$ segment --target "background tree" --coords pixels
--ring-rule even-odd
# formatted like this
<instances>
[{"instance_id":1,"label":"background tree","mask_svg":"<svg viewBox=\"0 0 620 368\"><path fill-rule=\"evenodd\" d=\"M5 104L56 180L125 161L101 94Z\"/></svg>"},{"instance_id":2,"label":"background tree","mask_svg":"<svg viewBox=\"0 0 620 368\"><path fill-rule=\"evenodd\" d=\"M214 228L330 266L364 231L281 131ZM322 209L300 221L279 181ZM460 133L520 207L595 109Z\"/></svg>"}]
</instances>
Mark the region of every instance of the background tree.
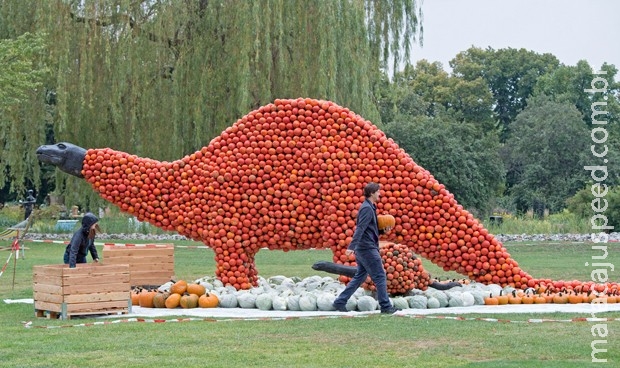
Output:
<instances>
[{"instance_id":1,"label":"background tree","mask_svg":"<svg viewBox=\"0 0 620 368\"><path fill-rule=\"evenodd\" d=\"M504 169L499 154L499 142L495 134L480 135L479 129L472 124L427 117L412 117L400 115L392 122L386 124L386 134L395 140L418 164L431 172L436 179L443 183L461 204L469 210L480 215L487 212L492 198L497 197L501 193L504 180Z\"/></svg>"},{"instance_id":2,"label":"background tree","mask_svg":"<svg viewBox=\"0 0 620 368\"><path fill-rule=\"evenodd\" d=\"M0 40L0 108L0 148L3 153L0 157L0 189L9 183L10 192L24 194L27 186L38 181L39 171L34 169L38 166L31 163L36 159L34 152L39 143L45 139L45 131L33 127L43 125L46 119L44 99L45 95L43 85L48 71L44 57L45 45L44 35L25 33L16 38Z\"/></svg>"},{"instance_id":3,"label":"background tree","mask_svg":"<svg viewBox=\"0 0 620 368\"><path fill-rule=\"evenodd\" d=\"M491 94L482 78L468 80L453 76L443 70L441 63L437 62L431 63L425 60L417 61L415 66L407 65L402 72L395 73L392 83L385 83L378 91L381 120L385 122L392 121L397 114L434 117L440 116L447 117L456 121L472 123L477 126L483 135L494 131L493 113L492 106L493 100Z\"/></svg>"},{"instance_id":4,"label":"background tree","mask_svg":"<svg viewBox=\"0 0 620 368\"><path fill-rule=\"evenodd\" d=\"M600 69L606 74L595 75L593 69L587 62L582 60L574 66L562 65L552 72L540 77L535 87L534 95L546 95L558 102L573 104L577 110L581 113L584 124L590 129L597 127L605 128L608 133L607 141L601 144L601 150L606 146L608 151L604 158L606 162L595 163L600 160L590 154L590 165L604 164L611 168L620 167L620 84L616 79L618 70L614 65L604 64ZM603 77L607 82L606 92L591 93L586 90L592 89L592 81L597 77ZM610 170L610 174L606 180L608 185L620 185L620 174L615 170ZM601 104L596 106L596 116L592 109L593 104ZM602 88L604 84L598 83L596 88ZM599 123L593 124L593 115Z\"/></svg>"},{"instance_id":5,"label":"background tree","mask_svg":"<svg viewBox=\"0 0 620 368\"><path fill-rule=\"evenodd\" d=\"M488 210L490 199L500 194L503 185L504 169L499 156L499 140L493 125L492 97L484 81L480 78L468 80L453 76L444 71L440 63L421 60L415 66L407 66L402 72L396 73L392 83L385 83L380 91L379 106L386 133L413 157L416 162L428 170L452 192L461 203L469 209L484 212Z\"/></svg>"},{"instance_id":6,"label":"background tree","mask_svg":"<svg viewBox=\"0 0 620 368\"><path fill-rule=\"evenodd\" d=\"M455 76L469 81L481 78L485 80L493 96L494 111L500 133L500 138L503 143L508 137L509 126L520 112L527 106L527 100L532 94L537 81L539 77L556 69L559 65L558 58L548 53L542 55L525 49L516 49L510 48L495 50L491 48L484 49L473 47L459 54L449 62Z\"/></svg>"},{"instance_id":7,"label":"background tree","mask_svg":"<svg viewBox=\"0 0 620 368\"><path fill-rule=\"evenodd\" d=\"M374 90L390 59L397 65L409 56L409 51L419 32L420 7L415 0L376 1L366 0L289 0L171 1L97 0L75 1L53 0L5 0L0 3L0 38L12 38L36 29L49 33L48 50L52 79L44 86L53 91L55 104L49 128L51 140L73 142L85 147L109 147L161 160L177 159L200 148L250 110L279 98L306 96L335 101L378 123L379 115L374 102ZM69 202L89 205L100 199L83 182L58 174L56 190L65 193ZM31 123L29 129L36 137L34 145L44 143L45 125ZM26 157L24 163L39 170L35 157ZM26 178L19 173L12 180L23 182Z\"/></svg>"},{"instance_id":8,"label":"background tree","mask_svg":"<svg viewBox=\"0 0 620 368\"><path fill-rule=\"evenodd\" d=\"M600 205L601 208L607 207L605 211L600 212L600 214L605 216L607 219L607 226L613 227L612 232L617 232L620 227L620 187L605 187L602 182L600 188L595 189L595 191L599 189L603 192L607 189L607 193L603 196L598 198L601 200ZM591 219L593 215L597 214L599 212L594 212L592 208L592 201L596 199L592 193L592 183L587 183L590 184L586 188L579 191L572 197L567 200L567 207L570 212L573 213L582 218L587 218ZM597 225L603 225L602 220Z\"/></svg>"},{"instance_id":9,"label":"background tree","mask_svg":"<svg viewBox=\"0 0 620 368\"><path fill-rule=\"evenodd\" d=\"M587 164L590 145L590 134L582 120L579 112L572 104L555 102L546 96L539 96L530 100L528 106L517 117L510 127L510 137L504 146L507 175L507 185L508 193L515 202L517 209L524 212L532 208L541 214L545 208L554 213L566 207L565 200L581 189L589 174L582 167Z\"/></svg>"}]
</instances>

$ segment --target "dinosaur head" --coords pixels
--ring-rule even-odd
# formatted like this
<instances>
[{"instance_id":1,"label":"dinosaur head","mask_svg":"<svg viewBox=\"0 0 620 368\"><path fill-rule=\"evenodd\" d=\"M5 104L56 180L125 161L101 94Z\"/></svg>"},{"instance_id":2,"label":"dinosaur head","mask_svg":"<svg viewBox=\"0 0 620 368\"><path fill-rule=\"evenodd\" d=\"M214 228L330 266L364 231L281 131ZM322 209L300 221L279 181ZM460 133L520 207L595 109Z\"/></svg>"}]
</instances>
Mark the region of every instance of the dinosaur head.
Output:
<instances>
[{"instance_id":1,"label":"dinosaur head","mask_svg":"<svg viewBox=\"0 0 620 368\"><path fill-rule=\"evenodd\" d=\"M86 151L85 149L70 143L61 142L53 145L43 145L38 148L36 152L39 161L56 166L61 170L69 174L82 178L84 177L81 172L83 167L83 162L86 155Z\"/></svg>"}]
</instances>

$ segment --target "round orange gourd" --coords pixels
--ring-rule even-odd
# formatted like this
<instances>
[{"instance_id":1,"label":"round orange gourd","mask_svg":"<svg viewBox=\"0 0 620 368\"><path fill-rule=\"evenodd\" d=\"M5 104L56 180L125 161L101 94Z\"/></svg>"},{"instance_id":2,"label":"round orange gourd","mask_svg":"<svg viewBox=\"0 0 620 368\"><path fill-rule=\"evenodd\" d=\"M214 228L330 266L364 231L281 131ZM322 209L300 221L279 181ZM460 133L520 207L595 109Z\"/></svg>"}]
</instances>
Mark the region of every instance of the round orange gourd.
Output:
<instances>
[{"instance_id":1,"label":"round orange gourd","mask_svg":"<svg viewBox=\"0 0 620 368\"><path fill-rule=\"evenodd\" d=\"M157 292L153 298L153 307L156 308L165 308L165 301L169 294L167 293Z\"/></svg>"},{"instance_id":2,"label":"round orange gourd","mask_svg":"<svg viewBox=\"0 0 620 368\"><path fill-rule=\"evenodd\" d=\"M153 308L153 299L156 293L157 292L151 291L142 291L139 296L139 306L142 307L149 308Z\"/></svg>"},{"instance_id":3,"label":"round orange gourd","mask_svg":"<svg viewBox=\"0 0 620 368\"><path fill-rule=\"evenodd\" d=\"M181 295L176 293L172 293L166 299L165 303L165 307L169 309L173 309L179 306L181 297Z\"/></svg>"},{"instance_id":4,"label":"round orange gourd","mask_svg":"<svg viewBox=\"0 0 620 368\"><path fill-rule=\"evenodd\" d=\"M484 301L485 305L498 305L499 303L497 297L493 297L491 294L490 296L485 298Z\"/></svg>"},{"instance_id":5,"label":"round orange gourd","mask_svg":"<svg viewBox=\"0 0 620 368\"><path fill-rule=\"evenodd\" d=\"M395 218L391 215L387 214L383 214L385 215L378 215L377 218L378 226L379 230L382 230L389 227L392 228L395 226Z\"/></svg>"},{"instance_id":6,"label":"round orange gourd","mask_svg":"<svg viewBox=\"0 0 620 368\"><path fill-rule=\"evenodd\" d=\"M139 300L140 292L136 290L132 290L131 295L131 299L132 305L138 306L139 304Z\"/></svg>"},{"instance_id":7,"label":"round orange gourd","mask_svg":"<svg viewBox=\"0 0 620 368\"><path fill-rule=\"evenodd\" d=\"M560 292L554 295L552 301L553 299L553 303L558 304L566 304L568 301L568 297L567 295Z\"/></svg>"},{"instance_id":8,"label":"round orange gourd","mask_svg":"<svg viewBox=\"0 0 620 368\"><path fill-rule=\"evenodd\" d=\"M547 299L542 295L539 295L534 298L534 304L545 304L547 303Z\"/></svg>"},{"instance_id":9,"label":"round orange gourd","mask_svg":"<svg viewBox=\"0 0 620 368\"><path fill-rule=\"evenodd\" d=\"M582 294L577 294L573 293L568 295L568 302L571 304L578 304L584 302L584 299Z\"/></svg>"},{"instance_id":10,"label":"round orange gourd","mask_svg":"<svg viewBox=\"0 0 620 368\"><path fill-rule=\"evenodd\" d=\"M187 291L187 289L188 283L184 280L180 280L176 282L170 287L170 292L172 293L179 294L181 295Z\"/></svg>"},{"instance_id":11,"label":"round orange gourd","mask_svg":"<svg viewBox=\"0 0 620 368\"><path fill-rule=\"evenodd\" d=\"M201 295L198 302L200 308L216 308L219 304L219 298L214 294L208 293Z\"/></svg>"},{"instance_id":12,"label":"round orange gourd","mask_svg":"<svg viewBox=\"0 0 620 368\"><path fill-rule=\"evenodd\" d=\"M509 298L508 300L508 295L502 295L502 291L500 291L500 295L497 296L498 304L500 305L504 305L508 304Z\"/></svg>"},{"instance_id":13,"label":"round orange gourd","mask_svg":"<svg viewBox=\"0 0 620 368\"><path fill-rule=\"evenodd\" d=\"M534 304L535 298L533 295L528 294L524 294L521 300L522 302L522 304Z\"/></svg>"},{"instance_id":14,"label":"round orange gourd","mask_svg":"<svg viewBox=\"0 0 620 368\"><path fill-rule=\"evenodd\" d=\"M187 286L187 293L191 294L195 294L199 296L203 295L206 293L206 289L203 285L196 283L189 283Z\"/></svg>"},{"instance_id":15,"label":"round orange gourd","mask_svg":"<svg viewBox=\"0 0 620 368\"><path fill-rule=\"evenodd\" d=\"M511 304L521 304L522 302L522 297L517 295L516 292L513 292L512 294L508 296L508 303Z\"/></svg>"},{"instance_id":16,"label":"round orange gourd","mask_svg":"<svg viewBox=\"0 0 620 368\"><path fill-rule=\"evenodd\" d=\"M179 305L183 308L189 309L190 308L195 308L198 306L198 302L199 298L196 294L187 294L187 293L181 296Z\"/></svg>"}]
</instances>

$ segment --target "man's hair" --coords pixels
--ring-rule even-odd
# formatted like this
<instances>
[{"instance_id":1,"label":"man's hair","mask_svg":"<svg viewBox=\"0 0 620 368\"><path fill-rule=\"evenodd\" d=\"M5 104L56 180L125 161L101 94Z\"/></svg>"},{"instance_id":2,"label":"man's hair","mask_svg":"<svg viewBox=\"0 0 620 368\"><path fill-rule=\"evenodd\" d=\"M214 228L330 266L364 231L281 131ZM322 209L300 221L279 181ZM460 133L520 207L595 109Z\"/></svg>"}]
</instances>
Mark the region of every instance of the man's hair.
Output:
<instances>
[{"instance_id":1,"label":"man's hair","mask_svg":"<svg viewBox=\"0 0 620 368\"><path fill-rule=\"evenodd\" d=\"M366 198L370 198L369 197L380 189L380 185L376 183L372 182L370 183L368 183L364 188L364 195Z\"/></svg>"}]
</instances>

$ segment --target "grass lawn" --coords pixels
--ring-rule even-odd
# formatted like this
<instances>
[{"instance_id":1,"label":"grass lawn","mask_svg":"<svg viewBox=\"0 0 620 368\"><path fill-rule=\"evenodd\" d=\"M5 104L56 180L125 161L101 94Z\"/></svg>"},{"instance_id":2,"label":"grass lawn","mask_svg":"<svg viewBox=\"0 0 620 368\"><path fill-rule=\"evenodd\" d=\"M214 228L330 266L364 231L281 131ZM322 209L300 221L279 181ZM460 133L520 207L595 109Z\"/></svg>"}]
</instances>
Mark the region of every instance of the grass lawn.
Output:
<instances>
[{"instance_id":1,"label":"grass lawn","mask_svg":"<svg viewBox=\"0 0 620 368\"><path fill-rule=\"evenodd\" d=\"M376 315L360 318L298 319L273 321L250 321L216 322L198 321L174 323L120 323L83 327L59 328L25 328L21 321L32 321L34 326L67 326L96 321L91 318L78 318L66 321L35 318L32 305L0 303L0 367L136 367L155 366L163 362L180 366L203 367L567 367L606 366L591 363L592 341L600 338L592 336L590 322L506 323L421 319ZM601 255L601 251L592 249L589 243L510 243L505 245L524 270L539 278L591 280L592 256ZM32 265L62 263L64 245L27 242L26 259L17 261L13 290L13 260L0 278L0 299L32 298ZM310 266L317 260L331 260L331 251L320 250L287 252L261 250L257 256L257 265L261 276L283 275L304 277L317 274ZM175 270L178 278L190 280L215 273L212 250L176 247L175 252ZM608 366L620 366L620 322L606 322L608 332L606 344L598 344L598 348L608 350L597 354L598 359L607 359ZM538 318L564 319L586 315L550 314L512 314L500 318L516 321ZM609 243L607 259L594 261L620 265L620 243ZM426 260L423 265L432 274L441 278L461 278L457 274L443 272ZM0 251L0 260L4 266L10 251ZM605 313L595 317L620 318L620 313ZM197 245L196 243L178 241L175 245ZM619 280L615 272L609 272L610 280ZM10 246L9 242L0 242L0 246Z\"/></svg>"}]
</instances>

